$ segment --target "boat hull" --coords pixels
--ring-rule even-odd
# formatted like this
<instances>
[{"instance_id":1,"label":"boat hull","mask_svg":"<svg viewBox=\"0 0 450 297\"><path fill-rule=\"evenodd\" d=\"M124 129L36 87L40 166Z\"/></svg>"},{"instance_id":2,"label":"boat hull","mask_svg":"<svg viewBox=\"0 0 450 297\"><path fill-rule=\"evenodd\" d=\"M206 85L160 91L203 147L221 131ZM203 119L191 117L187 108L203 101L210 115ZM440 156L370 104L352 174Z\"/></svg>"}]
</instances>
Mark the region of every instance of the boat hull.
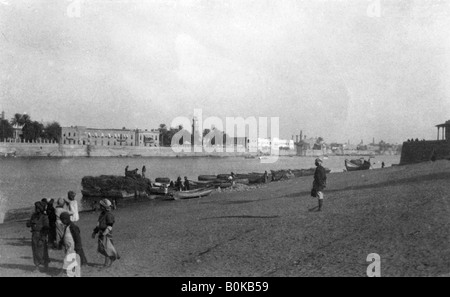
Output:
<instances>
[{"instance_id":1,"label":"boat hull","mask_svg":"<svg viewBox=\"0 0 450 297\"><path fill-rule=\"evenodd\" d=\"M210 189L200 189L196 190L180 192L175 192L174 191L173 196L175 200L186 199L200 198L202 197L209 196L212 192L214 190Z\"/></svg>"},{"instance_id":2,"label":"boat hull","mask_svg":"<svg viewBox=\"0 0 450 297\"><path fill-rule=\"evenodd\" d=\"M364 163L360 164L360 165L352 163L351 161L345 160L345 166L348 172L349 171L353 171L368 170L370 169L371 163L368 161L364 161Z\"/></svg>"}]
</instances>

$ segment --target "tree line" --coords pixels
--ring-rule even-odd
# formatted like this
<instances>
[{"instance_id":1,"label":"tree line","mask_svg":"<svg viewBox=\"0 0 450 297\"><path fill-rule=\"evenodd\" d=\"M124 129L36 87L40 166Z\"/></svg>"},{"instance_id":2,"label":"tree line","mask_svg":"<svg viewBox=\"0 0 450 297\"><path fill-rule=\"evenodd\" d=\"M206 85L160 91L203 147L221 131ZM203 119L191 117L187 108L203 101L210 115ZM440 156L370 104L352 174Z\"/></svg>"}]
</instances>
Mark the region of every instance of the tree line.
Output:
<instances>
[{"instance_id":1,"label":"tree line","mask_svg":"<svg viewBox=\"0 0 450 297\"><path fill-rule=\"evenodd\" d=\"M14 127L22 127L22 133L20 136L20 140L29 141L36 141L43 140L54 141L59 142L61 135L61 125L57 122L52 122L45 125L37 121L33 121L28 114L22 114L16 113L10 121L3 119L0 122L0 139L4 140L14 138Z\"/></svg>"}]
</instances>

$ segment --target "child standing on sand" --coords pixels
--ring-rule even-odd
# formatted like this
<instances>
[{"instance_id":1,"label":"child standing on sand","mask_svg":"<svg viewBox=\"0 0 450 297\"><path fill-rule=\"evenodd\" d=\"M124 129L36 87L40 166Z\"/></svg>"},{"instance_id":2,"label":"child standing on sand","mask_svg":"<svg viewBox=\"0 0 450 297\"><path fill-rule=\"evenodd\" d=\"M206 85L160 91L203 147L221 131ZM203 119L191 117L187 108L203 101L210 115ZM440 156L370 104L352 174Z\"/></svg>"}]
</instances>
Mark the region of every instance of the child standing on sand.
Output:
<instances>
[{"instance_id":1,"label":"child standing on sand","mask_svg":"<svg viewBox=\"0 0 450 297\"><path fill-rule=\"evenodd\" d=\"M76 200L75 199L76 194L72 191L69 191L68 194L68 199L69 209L72 214L71 219L72 222L78 222L79 218L78 204Z\"/></svg>"}]
</instances>

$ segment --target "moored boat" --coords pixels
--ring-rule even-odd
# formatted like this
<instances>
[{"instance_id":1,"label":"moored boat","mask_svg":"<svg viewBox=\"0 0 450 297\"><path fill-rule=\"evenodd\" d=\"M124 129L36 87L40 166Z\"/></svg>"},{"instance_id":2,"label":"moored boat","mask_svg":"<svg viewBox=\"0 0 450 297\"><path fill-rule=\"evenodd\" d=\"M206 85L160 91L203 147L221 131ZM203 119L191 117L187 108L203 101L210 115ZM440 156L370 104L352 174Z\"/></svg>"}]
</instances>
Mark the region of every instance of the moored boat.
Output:
<instances>
[{"instance_id":1,"label":"moored boat","mask_svg":"<svg viewBox=\"0 0 450 297\"><path fill-rule=\"evenodd\" d=\"M345 166L348 172L349 171L353 171L366 170L370 169L371 166L370 159L368 161L363 159L359 159L355 160L345 160Z\"/></svg>"},{"instance_id":2,"label":"moored boat","mask_svg":"<svg viewBox=\"0 0 450 297\"><path fill-rule=\"evenodd\" d=\"M117 198L121 199L134 198L136 197L136 193L130 193L126 191L115 190L105 191L91 191L82 189L81 191L84 198L113 198L117 199Z\"/></svg>"},{"instance_id":3,"label":"moored boat","mask_svg":"<svg viewBox=\"0 0 450 297\"><path fill-rule=\"evenodd\" d=\"M174 191L173 196L175 200L184 199L188 199L204 197L209 195L214 191L211 189L199 189L195 190L187 191L175 192Z\"/></svg>"},{"instance_id":4,"label":"moored boat","mask_svg":"<svg viewBox=\"0 0 450 297\"><path fill-rule=\"evenodd\" d=\"M216 180L217 178L217 176L215 175L200 175L198 178L199 181L207 181Z\"/></svg>"}]
</instances>

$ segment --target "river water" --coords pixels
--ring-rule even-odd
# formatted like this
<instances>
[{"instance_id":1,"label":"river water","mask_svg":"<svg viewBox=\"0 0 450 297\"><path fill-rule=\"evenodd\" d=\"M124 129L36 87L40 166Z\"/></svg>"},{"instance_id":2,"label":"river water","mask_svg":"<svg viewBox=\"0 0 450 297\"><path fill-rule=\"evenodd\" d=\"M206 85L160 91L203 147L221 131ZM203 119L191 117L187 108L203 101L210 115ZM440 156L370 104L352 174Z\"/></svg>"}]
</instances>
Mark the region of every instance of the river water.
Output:
<instances>
[{"instance_id":1,"label":"river water","mask_svg":"<svg viewBox=\"0 0 450 297\"><path fill-rule=\"evenodd\" d=\"M197 180L198 175L211 174L260 172L283 169L305 169L314 167L314 157L280 157L276 163L270 164L264 164L258 159L230 158L138 158L74 158L60 159L38 158L6 158L0 159L0 223L3 222L3 217L7 211L31 207L34 202L44 198L53 198L66 197L68 191L73 189L77 194L77 199L81 199L81 179L85 176L112 175L123 175L125 167L129 166L130 170L138 168L140 173L143 164L147 169L146 176L153 180L157 177L168 177L172 179L187 176L192 180ZM350 157L336 156L331 156L324 159L324 167L328 168L335 172L341 172L345 169L344 160ZM383 160L387 166L400 163L400 156L378 156L372 160L373 168L380 168Z\"/></svg>"}]
</instances>

